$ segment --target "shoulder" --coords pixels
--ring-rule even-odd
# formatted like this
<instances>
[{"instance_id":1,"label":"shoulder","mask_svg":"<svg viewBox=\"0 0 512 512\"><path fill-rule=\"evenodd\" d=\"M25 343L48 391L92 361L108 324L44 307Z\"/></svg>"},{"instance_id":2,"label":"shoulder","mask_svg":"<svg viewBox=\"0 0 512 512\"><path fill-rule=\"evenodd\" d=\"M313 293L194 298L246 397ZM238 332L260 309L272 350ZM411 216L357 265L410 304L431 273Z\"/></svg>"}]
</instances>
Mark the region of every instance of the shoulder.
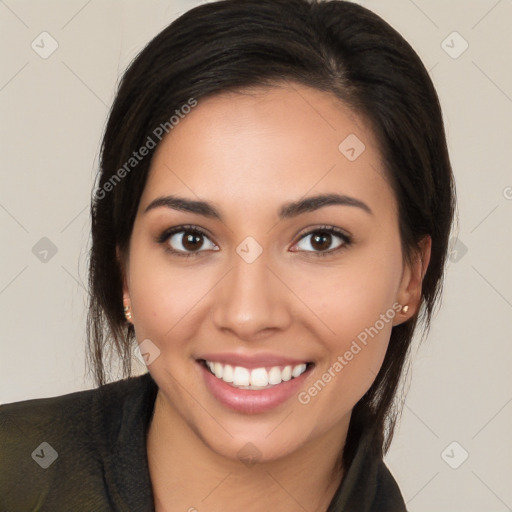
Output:
<instances>
[{"instance_id":1,"label":"shoulder","mask_svg":"<svg viewBox=\"0 0 512 512\"><path fill-rule=\"evenodd\" d=\"M42 503L52 503L52 496L67 496L66 506L76 503L90 510L103 510L99 504L108 502L103 483L105 449L109 437L115 436L116 425L120 425L131 403L137 400L147 386L149 377L145 375L115 382L93 389L47 398L34 399L0 405L0 510L29 510L37 508Z\"/></svg>"},{"instance_id":2,"label":"shoulder","mask_svg":"<svg viewBox=\"0 0 512 512\"><path fill-rule=\"evenodd\" d=\"M406 507L399 487L383 460L378 441L375 436L374 429L370 427L361 433L355 455L342 480L339 488L330 505L329 512L355 511L360 512L406 512Z\"/></svg>"},{"instance_id":3,"label":"shoulder","mask_svg":"<svg viewBox=\"0 0 512 512\"><path fill-rule=\"evenodd\" d=\"M110 415L115 416L121 412L125 403L131 396L135 396L141 391L144 375L121 380L92 389L70 393L53 397L32 399L0 405L0 439L4 447L13 445L9 441L22 441L26 442L30 439L39 439L40 435L47 432L60 440L79 434L83 438L90 437L94 432L97 422L103 418L97 416L104 414L107 407Z\"/></svg>"},{"instance_id":4,"label":"shoulder","mask_svg":"<svg viewBox=\"0 0 512 512\"><path fill-rule=\"evenodd\" d=\"M376 488L374 501L372 505L372 511L379 512L406 512L406 506L400 489L395 479L384 462L381 459L378 463L377 469Z\"/></svg>"}]
</instances>

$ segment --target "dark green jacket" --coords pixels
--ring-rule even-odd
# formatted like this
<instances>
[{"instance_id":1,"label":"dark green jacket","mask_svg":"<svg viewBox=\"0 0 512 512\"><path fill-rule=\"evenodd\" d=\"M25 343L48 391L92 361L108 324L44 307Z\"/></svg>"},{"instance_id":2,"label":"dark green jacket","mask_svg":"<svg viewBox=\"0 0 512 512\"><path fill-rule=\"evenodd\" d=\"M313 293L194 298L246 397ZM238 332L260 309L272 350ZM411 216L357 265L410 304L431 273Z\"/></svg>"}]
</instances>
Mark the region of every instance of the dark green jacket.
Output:
<instances>
[{"instance_id":1,"label":"dark green jacket","mask_svg":"<svg viewBox=\"0 0 512 512\"><path fill-rule=\"evenodd\" d=\"M146 455L146 436L158 388L148 372L141 376L118 381L98 388L56 397L23 401L0 406L0 512L50 511L55 512L152 511L154 506ZM406 510L399 488L382 460L372 456L368 434L362 438L356 455L329 507L328 512L402 512Z\"/></svg>"}]
</instances>

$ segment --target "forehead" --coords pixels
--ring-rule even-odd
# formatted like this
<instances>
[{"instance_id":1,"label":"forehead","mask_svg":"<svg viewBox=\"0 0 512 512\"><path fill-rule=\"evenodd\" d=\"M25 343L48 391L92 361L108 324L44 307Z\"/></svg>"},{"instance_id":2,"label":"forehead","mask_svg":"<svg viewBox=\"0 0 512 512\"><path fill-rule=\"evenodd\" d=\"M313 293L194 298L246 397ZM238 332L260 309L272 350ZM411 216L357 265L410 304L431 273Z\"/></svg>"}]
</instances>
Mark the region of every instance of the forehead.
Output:
<instances>
[{"instance_id":1,"label":"forehead","mask_svg":"<svg viewBox=\"0 0 512 512\"><path fill-rule=\"evenodd\" d=\"M394 201L386 179L376 141L370 128L363 120L332 94L294 83L276 87L252 88L237 92L224 93L199 101L197 106L180 120L160 144L154 156L146 186L141 201L142 208L158 195L179 192L183 195L205 197L220 204L226 200L237 198L247 211L272 201L280 202L301 197L309 193L337 192L365 198L370 201Z\"/></svg>"}]
</instances>

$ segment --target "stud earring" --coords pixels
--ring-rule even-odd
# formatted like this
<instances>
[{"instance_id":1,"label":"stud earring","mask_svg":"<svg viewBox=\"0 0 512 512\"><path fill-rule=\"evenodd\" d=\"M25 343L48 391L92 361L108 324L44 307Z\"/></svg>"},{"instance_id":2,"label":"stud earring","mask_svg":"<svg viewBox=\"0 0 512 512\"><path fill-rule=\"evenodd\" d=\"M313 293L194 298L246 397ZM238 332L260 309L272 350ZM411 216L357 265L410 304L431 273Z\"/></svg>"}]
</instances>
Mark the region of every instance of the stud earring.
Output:
<instances>
[{"instance_id":1,"label":"stud earring","mask_svg":"<svg viewBox=\"0 0 512 512\"><path fill-rule=\"evenodd\" d=\"M124 308L123 306L125 316L128 321L131 322L132 318L132 314L131 313L130 308L126 301L124 303Z\"/></svg>"},{"instance_id":2,"label":"stud earring","mask_svg":"<svg viewBox=\"0 0 512 512\"><path fill-rule=\"evenodd\" d=\"M400 312L405 314L406 313L408 312L409 308L409 306L407 305L405 305L401 307L401 311Z\"/></svg>"}]
</instances>

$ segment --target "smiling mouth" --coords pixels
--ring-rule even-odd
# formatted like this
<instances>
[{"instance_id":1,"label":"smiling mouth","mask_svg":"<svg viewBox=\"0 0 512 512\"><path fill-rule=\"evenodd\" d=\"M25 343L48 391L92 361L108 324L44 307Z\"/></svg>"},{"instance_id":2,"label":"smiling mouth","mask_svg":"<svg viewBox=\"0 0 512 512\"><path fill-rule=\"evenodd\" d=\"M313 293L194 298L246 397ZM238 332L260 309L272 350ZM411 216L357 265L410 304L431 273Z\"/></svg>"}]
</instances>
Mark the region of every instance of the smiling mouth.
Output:
<instances>
[{"instance_id":1,"label":"smiling mouth","mask_svg":"<svg viewBox=\"0 0 512 512\"><path fill-rule=\"evenodd\" d=\"M212 375L235 388L247 390L257 390L268 389L277 386L282 383L295 379L311 369L315 365L311 362L306 362L295 365L264 367L249 369L242 366L237 366L201 359L199 361Z\"/></svg>"}]
</instances>

